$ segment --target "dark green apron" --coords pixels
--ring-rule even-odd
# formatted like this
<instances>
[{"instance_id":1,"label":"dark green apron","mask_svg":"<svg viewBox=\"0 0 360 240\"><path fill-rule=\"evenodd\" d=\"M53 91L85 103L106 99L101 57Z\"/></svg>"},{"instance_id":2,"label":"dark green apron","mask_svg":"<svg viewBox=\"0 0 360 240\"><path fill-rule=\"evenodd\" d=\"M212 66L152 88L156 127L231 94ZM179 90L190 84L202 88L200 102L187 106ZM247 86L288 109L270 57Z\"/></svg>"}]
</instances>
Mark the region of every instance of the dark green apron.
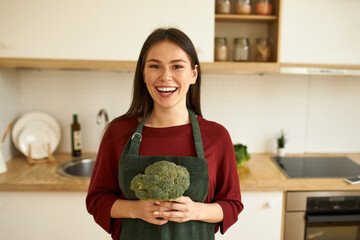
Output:
<instances>
[{"instance_id":1,"label":"dark green apron","mask_svg":"<svg viewBox=\"0 0 360 240\"><path fill-rule=\"evenodd\" d=\"M121 190L128 200L138 200L132 190L130 190L130 183L134 176L140 173L144 173L146 167L158 161L165 160L186 167L190 174L190 187L185 191L184 196L189 196L194 202L204 202L208 193L209 182L207 162L204 156L204 150L200 130L195 113L189 109L190 122L191 121L197 157L173 156L139 156L139 149L142 136L142 130L145 122L145 118L141 121L132 137L128 141L123 151L120 159L118 179ZM168 222L162 226L154 225L140 219L126 219L122 219L121 227L120 240L189 240L193 239L202 240L209 240L214 239L214 232L215 224L198 221L190 221L182 223Z\"/></svg>"}]
</instances>

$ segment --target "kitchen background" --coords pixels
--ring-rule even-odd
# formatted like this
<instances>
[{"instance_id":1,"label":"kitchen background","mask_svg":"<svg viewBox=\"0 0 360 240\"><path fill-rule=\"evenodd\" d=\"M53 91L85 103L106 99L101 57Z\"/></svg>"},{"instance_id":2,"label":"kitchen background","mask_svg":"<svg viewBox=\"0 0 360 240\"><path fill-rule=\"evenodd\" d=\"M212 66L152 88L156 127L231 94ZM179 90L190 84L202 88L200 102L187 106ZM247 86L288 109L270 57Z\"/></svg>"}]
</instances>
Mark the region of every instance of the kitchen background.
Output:
<instances>
[{"instance_id":1,"label":"kitchen background","mask_svg":"<svg viewBox=\"0 0 360 240\"><path fill-rule=\"evenodd\" d=\"M227 128L234 142L241 142L247 145L253 159L238 169L245 209L239 216L239 221L223 236L217 235L217 239L281 239L284 234L285 208L288 191L349 191L359 192L359 184L351 185L344 182L342 178L330 179L287 179L267 155L254 153L275 153L275 139L280 130L284 129L289 140L286 149L288 153L326 153L323 155L337 155L331 153L355 153L351 158L360 163L360 45L359 18L360 0L337 1L285 0L272 0L273 12L271 16L224 14L215 14L215 0L188 0L178 1L160 0L145 1L137 0L64 0L60 1L42 0L0 0L0 137L10 122L30 111L43 111L55 117L60 122L62 138L57 152L68 152L64 154L55 154L58 161L54 164L44 164L28 165L24 157L13 158L19 154L8 135L2 150L8 165L8 171L0 176L0 238L13 239L107 239L106 234L86 211L84 201L89 180L67 178L56 174L55 167L61 162L68 161L70 156L70 125L72 121L72 114L77 113L82 127L83 152L96 152L105 126L96 124L96 116L100 109L107 109L111 120L126 111L130 103L134 71L130 70L138 56L143 41L152 30L161 26L175 26L187 33L193 41L203 65L202 100L202 109L205 118L219 122ZM227 37L230 51L235 37L249 37L252 50L256 37L275 39L271 63L252 63L214 62L214 37ZM294 69L306 74L293 74ZM250 51L252 58L256 55Z\"/></svg>"},{"instance_id":2,"label":"kitchen background","mask_svg":"<svg viewBox=\"0 0 360 240\"><path fill-rule=\"evenodd\" d=\"M204 117L221 123L227 128L234 142L245 142L248 146L250 153L275 152L275 136L283 128L288 134L289 141L287 147L287 151L292 153L317 152L360 152L360 146L360 80L358 76L323 76L272 74L213 74L203 73L202 104ZM0 129L4 129L8 123L23 114L30 111L43 111L52 115L59 121L62 131L62 140L57 151L70 152L70 126L73 113L78 113L83 131L83 151L96 152L104 125L96 125L96 115L101 108L107 109L111 119L125 112L129 106L131 96L133 72L81 71L51 70L4 70L0 71L0 105L1 113ZM15 151L9 147L10 140L8 137L4 150L5 159L9 159Z\"/></svg>"},{"instance_id":3,"label":"kitchen background","mask_svg":"<svg viewBox=\"0 0 360 240\"><path fill-rule=\"evenodd\" d=\"M163 0L131 2L109 0L106 4L98 1L68 0L62 2L41 0L32 1L16 0L1 0L0 12L0 57L27 58L121 60L136 60L143 41L154 28L161 26L175 26L185 31L193 41L202 62L214 61L214 37L231 32L232 37L245 33L253 38L257 35L267 36L267 23L232 23L214 21L215 1L184 1L175 8L163 3ZM288 135L287 153L339 152L360 152L360 77L344 75L295 75L275 73L258 73L219 73L207 72L203 73L202 102L204 118L219 122L227 128L234 142L245 143L251 153L275 152L275 136L283 128ZM96 113L103 108L107 110L111 119L125 112L130 104L133 71L108 71L25 69L4 69L0 70L0 128L3 132L9 122L30 111L44 111L55 117L61 125L62 139L57 151L70 151L70 126L73 113L77 113L83 130L83 151L96 152L104 126L96 125ZM344 5L331 1L331 6L319 15L316 10L323 9L321 3L312 3L294 0L284 0L281 4L283 11L277 14L286 20L280 20L279 29L280 33L278 62L292 63L296 62L328 64L357 64L360 51L354 44L358 36L354 27L358 19L355 11L360 4L355 0L350 0ZM9 159L18 153L11 147L10 138L7 138L3 148L5 159ZM334 19L331 15L340 13L352 20L352 24L339 24L341 17ZM332 52L321 44L336 46ZM294 14L294 10L302 10L302 14ZM337 31L329 30L329 24Z\"/></svg>"}]
</instances>

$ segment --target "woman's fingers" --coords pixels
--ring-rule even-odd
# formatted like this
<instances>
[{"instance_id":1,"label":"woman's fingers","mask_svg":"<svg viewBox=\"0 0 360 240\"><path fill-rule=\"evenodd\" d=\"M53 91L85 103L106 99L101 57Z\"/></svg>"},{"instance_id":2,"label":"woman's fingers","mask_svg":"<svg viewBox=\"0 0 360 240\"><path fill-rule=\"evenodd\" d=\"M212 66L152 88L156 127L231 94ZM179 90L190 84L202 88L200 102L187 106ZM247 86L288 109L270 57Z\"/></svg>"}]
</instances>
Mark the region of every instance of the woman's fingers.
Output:
<instances>
[{"instance_id":1,"label":"woman's fingers","mask_svg":"<svg viewBox=\"0 0 360 240\"><path fill-rule=\"evenodd\" d=\"M149 220L148 222L152 224L159 225L163 225L167 223L168 221L168 220L161 218L152 218L154 219L149 219Z\"/></svg>"},{"instance_id":2,"label":"woman's fingers","mask_svg":"<svg viewBox=\"0 0 360 240\"><path fill-rule=\"evenodd\" d=\"M145 201L139 200L138 203L138 211L137 216L141 219L152 224L161 225L165 224L169 221L178 222L185 222L191 220L196 220L197 204L190 199L188 196L183 196L177 199L169 201L159 201L149 200Z\"/></svg>"},{"instance_id":3,"label":"woman's fingers","mask_svg":"<svg viewBox=\"0 0 360 240\"><path fill-rule=\"evenodd\" d=\"M168 220L164 219L159 216L155 215L154 213L159 211L161 207L159 206L160 202L159 201L147 200L148 201L139 200L138 203L138 214L137 212L138 218L139 218L147 222L158 225L162 225L168 222Z\"/></svg>"},{"instance_id":4,"label":"woman's fingers","mask_svg":"<svg viewBox=\"0 0 360 240\"><path fill-rule=\"evenodd\" d=\"M168 202L160 202L159 206L160 208L155 212L153 213L160 217L167 220L177 222L184 222L195 219L195 204L189 197L185 197L183 196L175 200L172 200Z\"/></svg>"}]
</instances>

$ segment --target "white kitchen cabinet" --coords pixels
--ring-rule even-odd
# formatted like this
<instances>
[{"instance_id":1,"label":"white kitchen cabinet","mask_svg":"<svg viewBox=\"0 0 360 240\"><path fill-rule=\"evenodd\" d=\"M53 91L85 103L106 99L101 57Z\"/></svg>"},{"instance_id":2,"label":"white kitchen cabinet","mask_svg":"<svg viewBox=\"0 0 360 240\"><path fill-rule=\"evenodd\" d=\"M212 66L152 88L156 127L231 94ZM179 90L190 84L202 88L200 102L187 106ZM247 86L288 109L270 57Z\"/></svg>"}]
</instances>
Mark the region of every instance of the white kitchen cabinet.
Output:
<instances>
[{"instance_id":1,"label":"white kitchen cabinet","mask_svg":"<svg viewBox=\"0 0 360 240\"><path fill-rule=\"evenodd\" d=\"M261 239L274 240L281 240L281 227L282 221L283 199L283 192L242 192L242 199L244 206L244 210L240 213L238 221L223 235L218 232L216 235L216 240L231 240L235 239L248 240L257 240Z\"/></svg>"},{"instance_id":2,"label":"white kitchen cabinet","mask_svg":"<svg viewBox=\"0 0 360 240\"><path fill-rule=\"evenodd\" d=\"M45 240L50 239L54 240L77 239L89 239L87 240L107 239L111 238L109 234L96 224L91 215L87 213L85 202L86 192L0 192L0 239L13 240L25 239L30 240Z\"/></svg>"},{"instance_id":3,"label":"white kitchen cabinet","mask_svg":"<svg viewBox=\"0 0 360 240\"><path fill-rule=\"evenodd\" d=\"M148 34L158 27L177 27L184 31L192 40L198 52L201 61L213 61L214 11L214 0L187 0L179 1L157 0L148 1L136 0L127 1L123 0L109 0L105 1L93 0L67 0L59 1L37 0L30 1L26 0L2 0L0 4L0 57L21 58L74 59L119 60L137 60L141 47Z\"/></svg>"},{"instance_id":4,"label":"white kitchen cabinet","mask_svg":"<svg viewBox=\"0 0 360 240\"><path fill-rule=\"evenodd\" d=\"M0 192L0 239L13 240L23 239L34 240L41 240L50 239L54 240L75 239L110 239L110 236L98 225L94 221L92 216L87 213L85 202L86 193L80 192ZM216 235L216 240L234 239L251 240L267 239L268 240L281 240L281 234L282 211L283 201L283 192L242 192L242 199L245 207L243 211L239 216L239 220L223 235L218 232Z\"/></svg>"},{"instance_id":5,"label":"white kitchen cabinet","mask_svg":"<svg viewBox=\"0 0 360 240\"><path fill-rule=\"evenodd\" d=\"M282 63L344 65L360 65L360 33L359 29L360 23L360 0L347 0L343 1L333 0L322 1L304 0L282 0L281 43L281 47L280 62Z\"/></svg>"}]
</instances>

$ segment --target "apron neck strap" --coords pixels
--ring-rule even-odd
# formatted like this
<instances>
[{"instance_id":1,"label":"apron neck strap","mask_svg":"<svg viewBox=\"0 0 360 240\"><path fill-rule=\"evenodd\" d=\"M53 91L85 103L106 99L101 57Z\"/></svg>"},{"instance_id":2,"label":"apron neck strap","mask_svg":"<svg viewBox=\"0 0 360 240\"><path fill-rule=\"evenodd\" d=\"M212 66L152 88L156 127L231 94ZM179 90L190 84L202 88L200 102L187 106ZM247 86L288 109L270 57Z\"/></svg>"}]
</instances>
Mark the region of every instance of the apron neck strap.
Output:
<instances>
[{"instance_id":1,"label":"apron neck strap","mask_svg":"<svg viewBox=\"0 0 360 240\"><path fill-rule=\"evenodd\" d=\"M203 145L200 128L198 123L196 115L192 109L188 108L192 129L194 140L195 147L197 155L197 157L204 157L204 150Z\"/></svg>"},{"instance_id":2,"label":"apron neck strap","mask_svg":"<svg viewBox=\"0 0 360 240\"><path fill-rule=\"evenodd\" d=\"M188 109L190 120L192 127L193 135L197 157L204 157L204 152L200 129L197 119L196 115L193 110L192 111L189 107ZM145 122L146 118L145 116L139 124L131 138L131 141L129 151L130 154L139 155L139 151L140 145L142 138L142 132Z\"/></svg>"}]
</instances>

